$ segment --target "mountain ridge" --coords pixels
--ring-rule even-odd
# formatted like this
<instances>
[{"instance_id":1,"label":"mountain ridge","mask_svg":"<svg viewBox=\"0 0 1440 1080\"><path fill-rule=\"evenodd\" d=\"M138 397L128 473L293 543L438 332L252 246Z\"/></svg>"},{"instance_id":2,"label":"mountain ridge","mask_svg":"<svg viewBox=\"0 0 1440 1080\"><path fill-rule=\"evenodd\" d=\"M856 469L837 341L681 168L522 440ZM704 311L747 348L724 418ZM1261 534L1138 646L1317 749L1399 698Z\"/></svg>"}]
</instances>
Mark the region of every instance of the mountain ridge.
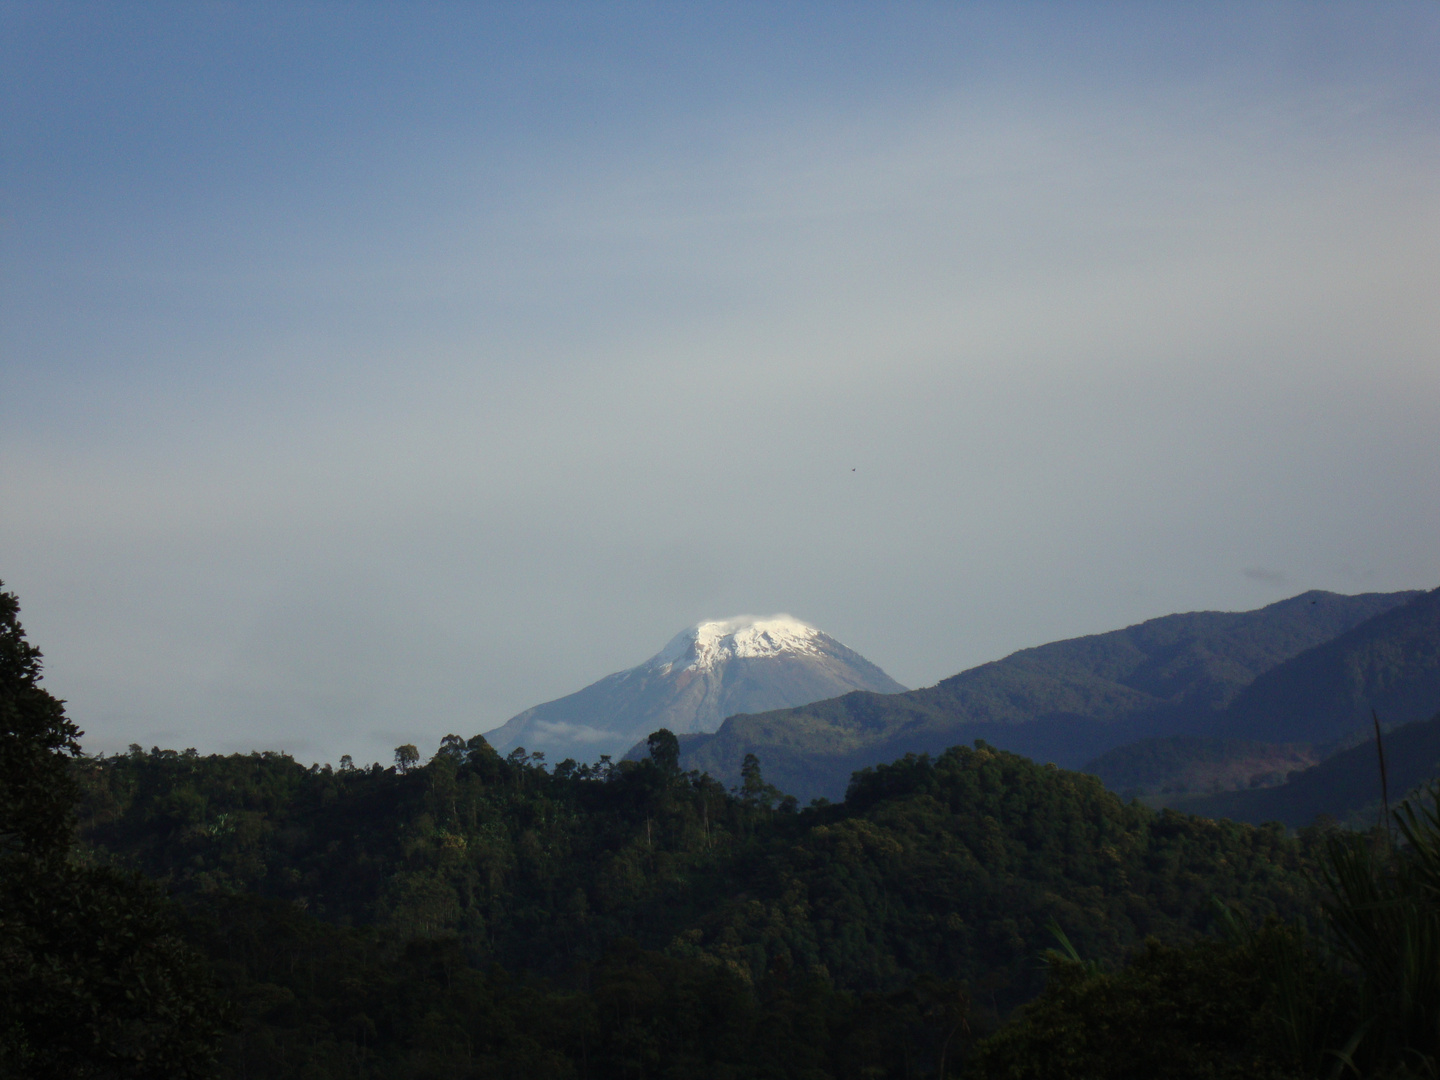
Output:
<instances>
[{"instance_id":1,"label":"mountain ridge","mask_svg":"<svg viewBox=\"0 0 1440 1080\"><path fill-rule=\"evenodd\" d=\"M1397 726L1430 717L1440 703L1440 592L1440 588L1419 595L1263 672L1233 700L1216 733L1282 742L1339 743L1370 722L1371 709L1377 710L1383 724Z\"/></svg>"},{"instance_id":2,"label":"mountain ridge","mask_svg":"<svg viewBox=\"0 0 1440 1080\"><path fill-rule=\"evenodd\" d=\"M1424 594L1416 590L1350 596L1314 590L1247 612L1195 612L1166 615L1118 630L1033 647L967 670L931 686L894 695L857 692L795 708L729 717L714 734L681 736L682 763L730 781L746 753L757 753L774 783L799 796L840 797L853 770L911 752L934 752L979 738L1011 751L1072 768L1133 739L1203 731L1263 672Z\"/></svg>"}]
</instances>

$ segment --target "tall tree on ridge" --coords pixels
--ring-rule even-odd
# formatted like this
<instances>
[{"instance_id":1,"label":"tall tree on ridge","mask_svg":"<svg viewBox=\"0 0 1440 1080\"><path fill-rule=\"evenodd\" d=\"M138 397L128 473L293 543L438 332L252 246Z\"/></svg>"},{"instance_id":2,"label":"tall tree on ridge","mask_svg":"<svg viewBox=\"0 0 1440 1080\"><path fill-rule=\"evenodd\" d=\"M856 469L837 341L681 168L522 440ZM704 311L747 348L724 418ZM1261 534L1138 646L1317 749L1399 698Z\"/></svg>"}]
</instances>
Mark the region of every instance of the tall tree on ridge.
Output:
<instances>
[{"instance_id":1,"label":"tall tree on ridge","mask_svg":"<svg viewBox=\"0 0 1440 1080\"><path fill-rule=\"evenodd\" d=\"M27 642L19 622L17 597L0 590L0 1078L85 1080L89 1078L201 1077L211 1074L220 1012L198 958L179 938L169 906L151 883L101 867L76 866L70 859L76 792L71 770L81 732L65 715L63 703L41 688L40 651Z\"/></svg>"}]
</instances>

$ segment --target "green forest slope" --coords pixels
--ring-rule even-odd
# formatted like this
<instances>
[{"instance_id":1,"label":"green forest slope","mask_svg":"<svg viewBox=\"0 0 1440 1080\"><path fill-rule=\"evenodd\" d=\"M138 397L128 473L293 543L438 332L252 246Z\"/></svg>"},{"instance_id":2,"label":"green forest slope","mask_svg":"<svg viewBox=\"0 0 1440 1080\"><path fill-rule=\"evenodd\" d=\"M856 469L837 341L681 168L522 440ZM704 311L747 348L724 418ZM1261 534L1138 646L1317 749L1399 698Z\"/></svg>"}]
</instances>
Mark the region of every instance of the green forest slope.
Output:
<instances>
[{"instance_id":1,"label":"green forest slope","mask_svg":"<svg viewBox=\"0 0 1440 1080\"><path fill-rule=\"evenodd\" d=\"M1245 688L1225 711L1213 719L1211 736L1172 736L1135 741L1108 752L1085 766L1117 791L1140 793L1174 805L1215 806L1234 807L1249 821L1264 813L1278 814L1284 821L1307 820L1321 812L1343 819L1356 811L1357 784L1372 794L1361 801L1379 803L1378 775L1362 769L1351 782L1338 780L1349 766L1336 765L1278 793L1245 795L1212 803L1195 802L1192 796L1229 790L1272 787L1350 744L1369 740L1373 709L1387 729L1421 721L1440 707L1440 592L1424 593L1270 669ZM1435 761L1426 756L1423 761L1405 761L1410 786L1436 778ZM1326 796L1322 776L1335 780L1332 796Z\"/></svg>"},{"instance_id":2,"label":"green forest slope","mask_svg":"<svg viewBox=\"0 0 1440 1080\"><path fill-rule=\"evenodd\" d=\"M1385 724L1398 725L1424 719L1440 708L1440 588L1422 594L1266 671L1238 694L1218 726L1216 733L1274 742L1330 743L1343 741L1369 726L1373 708Z\"/></svg>"},{"instance_id":3,"label":"green forest slope","mask_svg":"<svg viewBox=\"0 0 1440 1080\"><path fill-rule=\"evenodd\" d=\"M1287 775L1316 765L1319 755L1307 744L1277 744L1241 739L1177 735L1136 741L1116 748L1086 764L1084 771L1098 776L1109 789L1127 796L1145 797L1154 806L1156 798L1168 805L1170 797L1277 786L1285 782Z\"/></svg>"},{"instance_id":4,"label":"green forest slope","mask_svg":"<svg viewBox=\"0 0 1440 1080\"><path fill-rule=\"evenodd\" d=\"M1140 738L1204 728L1261 673L1420 595L1414 592L1349 596L1311 591L1250 613L1205 612L1171 615L1117 631L1039 646L964 672L928 688L895 695L856 693L795 709L729 718L717 733L682 737L683 763L729 780L736 777L745 753L758 753L778 786L803 798L840 796L853 770L911 752L938 752L947 746L979 738L1037 759L1075 767L1110 748Z\"/></svg>"},{"instance_id":5,"label":"green forest slope","mask_svg":"<svg viewBox=\"0 0 1440 1080\"><path fill-rule=\"evenodd\" d=\"M1034 956L1049 944L1045 923L1057 918L1089 956L1116 959L1146 935L1182 940L1206 924L1212 895L1232 900L1254 915L1304 913L1312 901L1303 875L1304 851L1280 832L1151 811L1110 795L1097 780L984 747L951 749L935 760L913 757L857 775L845 803L802 811L781 803L752 770L747 790L732 797L711 780L643 761L600 773L500 759L480 739L450 742L428 765L408 771L306 769L280 755L213 757L157 752L86 761L80 768L82 834L93 858L139 869L185 896L244 891L287 903L337 925L375 925L404 939L456 936L472 956L553 975L599 958L607 942L623 938L760 979L774 965L822 973L839 988L889 990L924 974L985 981L1001 1003L1023 999L1038 988Z\"/></svg>"},{"instance_id":6,"label":"green forest slope","mask_svg":"<svg viewBox=\"0 0 1440 1080\"><path fill-rule=\"evenodd\" d=\"M1321 814L1355 828L1369 828L1378 821L1383 800L1376 743L1372 739L1340 752L1314 767L1293 773L1285 783L1277 787L1193 797L1175 803L1194 813L1256 823L1275 821L1296 828L1311 824ZM1400 726L1384 734L1389 791L1393 803L1440 778L1440 713L1429 719Z\"/></svg>"}]
</instances>

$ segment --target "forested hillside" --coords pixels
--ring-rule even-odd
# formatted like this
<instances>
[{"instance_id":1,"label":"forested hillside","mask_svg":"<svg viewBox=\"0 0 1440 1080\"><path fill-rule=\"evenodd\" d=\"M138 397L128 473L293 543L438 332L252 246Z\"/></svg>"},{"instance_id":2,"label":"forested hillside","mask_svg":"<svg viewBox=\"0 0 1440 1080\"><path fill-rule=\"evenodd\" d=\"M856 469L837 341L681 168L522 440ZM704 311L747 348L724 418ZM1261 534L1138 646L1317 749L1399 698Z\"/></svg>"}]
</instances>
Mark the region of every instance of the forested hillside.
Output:
<instances>
[{"instance_id":1,"label":"forested hillside","mask_svg":"<svg viewBox=\"0 0 1440 1080\"><path fill-rule=\"evenodd\" d=\"M1143 797L1151 805L1177 805L1174 800L1184 796L1271 787L1284 783L1289 774L1316 765L1319 754L1307 744L1281 744L1242 739L1176 735L1132 742L1116 748L1085 765L1084 771L1100 778L1108 788L1127 797Z\"/></svg>"},{"instance_id":2,"label":"forested hillside","mask_svg":"<svg viewBox=\"0 0 1440 1080\"><path fill-rule=\"evenodd\" d=\"M888 1069L902 1039L934 1052L964 984L975 997L964 1016L978 1034L1044 985L1037 958L1053 941L1052 920L1090 957L1115 964L1146 937L1185 943L1210 926L1217 896L1251 917L1314 918L1318 898L1308 873L1318 850L1280 832L1151 811L1116 799L1095 780L981 746L900 761L857 774L845 803L800 809L765 783L754 761L734 794L702 775L678 772L673 738L659 733L650 759L597 770L498 757L482 739L449 739L429 763L402 769L305 768L280 754L209 757L163 750L78 762L85 858L139 868L186 900L193 933L241 1002L245 1038L230 1047L250 1075L288 1075L274 1063L321 1044L335 1062L387 1061L402 1075L427 1053L450 1062L462 1052L454 1031L426 1028L416 1013L485 1013L510 1035L479 1047L500 1062L535 1053L537 1076L573 1052L641 1053L589 1009L642 1007L671 1025L678 1002L750 1025L781 1001L811 1033L791 1050L847 1058L827 1075L843 1075L864 1059ZM725 1052L774 1056L757 1028ZM574 1024L537 1022L558 1001L570 1000ZM546 976L547 988L484 973L494 962L515 976ZM671 1034L699 1054L717 1034ZM639 1040L663 1057L664 1037ZM430 1033L421 1044L405 1016Z\"/></svg>"},{"instance_id":3,"label":"forested hillside","mask_svg":"<svg viewBox=\"0 0 1440 1080\"><path fill-rule=\"evenodd\" d=\"M1373 708L1385 725L1398 725L1429 718L1440 705L1440 588L1418 596L1262 674L1233 701L1216 733L1278 742L1301 741L1319 744L1341 742L1369 726Z\"/></svg>"},{"instance_id":4,"label":"forested hillside","mask_svg":"<svg viewBox=\"0 0 1440 1080\"><path fill-rule=\"evenodd\" d=\"M684 764L724 778L735 777L745 753L758 753L780 787L806 798L816 794L839 798L853 770L912 752L932 752L977 738L1036 759L1076 768L1107 750L1133 740L1184 732L1206 732L1241 691L1262 673L1420 595L1414 592L1349 596L1313 591L1247 613L1201 612L1166 616L1117 631L1046 644L961 673L931 687L894 695L855 693L795 709L732 717L714 734L682 737Z\"/></svg>"},{"instance_id":5,"label":"forested hillside","mask_svg":"<svg viewBox=\"0 0 1440 1080\"><path fill-rule=\"evenodd\" d=\"M1255 821L1275 819L1299 825L1322 813L1346 820L1362 806L1380 806L1379 776L1374 760L1352 754L1336 765L1305 771L1356 742L1369 742L1373 716L1391 730L1422 722L1440 707L1440 590L1422 594L1264 672L1240 692L1226 710L1212 718L1210 734L1146 739L1116 748L1086 765L1116 790L1158 796L1168 804ZM1420 751L1418 731L1409 730L1397 743L1396 765L1408 779L1396 785L1403 792L1440 776L1440 762L1431 750ZM1294 773L1293 782L1273 794L1249 788L1274 788Z\"/></svg>"},{"instance_id":6,"label":"forested hillside","mask_svg":"<svg viewBox=\"0 0 1440 1080\"><path fill-rule=\"evenodd\" d=\"M1204 927L1213 895L1232 901L1257 917L1310 911L1303 848L1280 833L1123 805L1095 780L984 747L951 749L935 760L914 757L858 774L844 803L801 810L777 797L752 766L743 789L732 795L704 775L678 773L661 737L660 759L595 770L499 758L482 739L450 740L427 765L402 770L306 769L282 755L214 757L159 751L83 762L81 832L94 858L134 867L185 895L241 890L284 901L337 925L376 925L404 938L458 937L470 954L527 970L559 975L623 937L759 979L774 965L819 973L846 989L895 990L922 974L988 981L1001 1007L1038 989L1033 957L1050 942L1044 925L1055 917L1090 956L1115 959L1148 934L1178 941Z\"/></svg>"},{"instance_id":7,"label":"forested hillside","mask_svg":"<svg viewBox=\"0 0 1440 1080\"><path fill-rule=\"evenodd\" d=\"M1191 798L1176 804L1193 813L1255 823L1274 821L1296 828L1311 824L1322 814L1353 828L1368 829L1381 819L1383 796L1376 742L1372 739L1340 752L1311 768L1292 773L1283 785L1259 790L1228 792ZM1383 736L1390 800L1395 805L1404 797L1417 795L1440 776L1440 712L1435 717L1394 728Z\"/></svg>"}]
</instances>

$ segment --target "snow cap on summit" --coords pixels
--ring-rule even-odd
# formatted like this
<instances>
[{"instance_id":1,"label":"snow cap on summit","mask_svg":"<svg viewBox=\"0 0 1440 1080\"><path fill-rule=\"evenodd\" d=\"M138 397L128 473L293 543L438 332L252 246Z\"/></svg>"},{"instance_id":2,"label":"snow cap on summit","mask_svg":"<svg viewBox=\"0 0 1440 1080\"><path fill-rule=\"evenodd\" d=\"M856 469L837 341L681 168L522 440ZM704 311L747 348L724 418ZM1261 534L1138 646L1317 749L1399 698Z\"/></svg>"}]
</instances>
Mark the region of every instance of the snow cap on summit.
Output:
<instances>
[{"instance_id":1,"label":"snow cap on summit","mask_svg":"<svg viewBox=\"0 0 1440 1080\"><path fill-rule=\"evenodd\" d=\"M743 616L701 622L680 633L645 665L664 675L675 668L708 671L732 659L773 657L783 654L818 654L817 642L825 636L819 630L785 613L765 617Z\"/></svg>"},{"instance_id":2,"label":"snow cap on summit","mask_svg":"<svg viewBox=\"0 0 1440 1080\"><path fill-rule=\"evenodd\" d=\"M679 735L714 732L731 716L790 708L860 690L893 694L905 689L874 664L816 628L790 616L779 614L764 617L744 616L701 622L680 633L647 662L605 677L576 692L526 710L486 737L503 753L522 745L560 760L567 756L591 761L601 754L644 753L646 736L663 727Z\"/></svg>"}]
</instances>

